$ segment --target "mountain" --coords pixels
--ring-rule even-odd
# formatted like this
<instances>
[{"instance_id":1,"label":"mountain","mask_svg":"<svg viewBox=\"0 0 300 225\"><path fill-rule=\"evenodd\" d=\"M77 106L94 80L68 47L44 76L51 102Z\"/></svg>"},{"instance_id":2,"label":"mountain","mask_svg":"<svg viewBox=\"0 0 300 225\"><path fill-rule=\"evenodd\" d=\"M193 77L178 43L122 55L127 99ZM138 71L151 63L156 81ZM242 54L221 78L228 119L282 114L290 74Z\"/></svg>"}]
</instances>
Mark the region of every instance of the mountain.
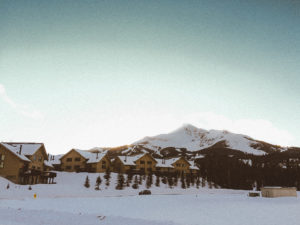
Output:
<instances>
[{"instance_id":1,"label":"mountain","mask_svg":"<svg viewBox=\"0 0 300 225\"><path fill-rule=\"evenodd\" d=\"M270 144L262 141L256 140L250 137L245 135L232 133L224 130L207 130L201 129L189 124L187 124L172 132L167 134L161 134L156 136L150 137L146 137L138 141L133 143L132 146L135 146L156 152L158 155L162 151L167 148L180 152L185 151L189 152L192 155L196 155L192 153L199 153L202 151L210 149L222 148L234 150L249 154L258 155L264 155L269 153L286 151L288 148Z\"/></svg>"}]
</instances>

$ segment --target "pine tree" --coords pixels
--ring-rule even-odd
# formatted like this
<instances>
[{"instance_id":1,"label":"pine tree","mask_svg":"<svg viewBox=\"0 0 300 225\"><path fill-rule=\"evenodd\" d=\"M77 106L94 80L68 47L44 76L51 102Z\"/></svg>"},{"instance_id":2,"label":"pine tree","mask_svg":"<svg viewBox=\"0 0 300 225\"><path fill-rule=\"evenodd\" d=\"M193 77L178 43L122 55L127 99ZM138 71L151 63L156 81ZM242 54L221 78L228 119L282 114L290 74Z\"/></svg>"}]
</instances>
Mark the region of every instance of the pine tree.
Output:
<instances>
[{"instance_id":1,"label":"pine tree","mask_svg":"<svg viewBox=\"0 0 300 225\"><path fill-rule=\"evenodd\" d=\"M126 185L128 187L130 187L131 179L130 180L130 176L131 175L127 174Z\"/></svg>"},{"instance_id":2,"label":"pine tree","mask_svg":"<svg viewBox=\"0 0 300 225\"><path fill-rule=\"evenodd\" d=\"M155 186L159 187L160 185L160 177L157 173L156 178Z\"/></svg>"},{"instance_id":3,"label":"pine tree","mask_svg":"<svg viewBox=\"0 0 300 225\"><path fill-rule=\"evenodd\" d=\"M84 185L87 189L88 188L90 187L89 178L87 175Z\"/></svg>"},{"instance_id":4,"label":"pine tree","mask_svg":"<svg viewBox=\"0 0 300 225\"><path fill-rule=\"evenodd\" d=\"M148 174L146 184L147 189L148 189L152 186L153 182L153 179L152 174Z\"/></svg>"},{"instance_id":5,"label":"pine tree","mask_svg":"<svg viewBox=\"0 0 300 225\"><path fill-rule=\"evenodd\" d=\"M95 190L100 190L100 186L102 182L101 178L99 175L96 180Z\"/></svg>"},{"instance_id":6,"label":"pine tree","mask_svg":"<svg viewBox=\"0 0 300 225\"><path fill-rule=\"evenodd\" d=\"M190 176L191 180L191 185L194 186L195 184L195 178L193 174L191 172Z\"/></svg>"},{"instance_id":7,"label":"pine tree","mask_svg":"<svg viewBox=\"0 0 300 225\"><path fill-rule=\"evenodd\" d=\"M199 189L200 185L201 181L200 183L200 179L201 178L197 177L196 184L197 189Z\"/></svg>"},{"instance_id":8,"label":"pine tree","mask_svg":"<svg viewBox=\"0 0 300 225\"><path fill-rule=\"evenodd\" d=\"M139 179L138 184L141 185L142 185L142 177L143 176L139 175Z\"/></svg>"},{"instance_id":9,"label":"pine tree","mask_svg":"<svg viewBox=\"0 0 300 225\"><path fill-rule=\"evenodd\" d=\"M138 189L139 184L137 175L135 175L134 180L134 184L132 186L133 189Z\"/></svg>"},{"instance_id":10,"label":"pine tree","mask_svg":"<svg viewBox=\"0 0 300 225\"><path fill-rule=\"evenodd\" d=\"M202 188L205 187L206 183L205 179L203 178L200 180L202 181L201 184Z\"/></svg>"},{"instance_id":11,"label":"pine tree","mask_svg":"<svg viewBox=\"0 0 300 225\"><path fill-rule=\"evenodd\" d=\"M208 181L208 185L211 190L212 188L212 182L210 181Z\"/></svg>"},{"instance_id":12,"label":"pine tree","mask_svg":"<svg viewBox=\"0 0 300 225\"><path fill-rule=\"evenodd\" d=\"M178 184L178 174L176 173L174 177L174 186L177 186Z\"/></svg>"},{"instance_id":13,"label":"pine tree","mask_svg":"<svg viewBox=\"0 0 300 225\"><path fill-rule=\"evenodd\" d=\"M191 178L189 174L186 176L186 184L187 188L190 188L191 180Z\"/></svg>"},{"instance_id":14,"label":"pine tree","mask_svg":"<svg viewBox=\"0 0 300 225\"><path fill-rule=\"evenodd\" d=\"M116 188L117 190L121 190L124 189L124 185L125 179L123 174L121 173L119 173L118 176L118 182Z\"/></svg>"},{"instance_id":15,"label":"pine tree","mask_svg":"<svg viewBox=\"0 0 300 225\"><path fill-rule=\"evenodd\" d=\"M181 183L181 187L182 189L186 189L186 186L184 173L181 174L181 180L180 178Z\"/></svg>"},{"instance_id":16,"label":"pine tree","mask_svg":"<svg viewBox=\"0 0 300 225\"><path fill-rule=\"evenodd\" d=\"M168 182L169 188L172 188L174 184L173 179L173 177L172 176L168 176L167 180Z\"/></svg>"},{"instance_id":17,"label":"pine tree","mask_svg":"<svg viewBox=\"0 0 300 225\"><path fill-rule=\"evenodd\" d=\"M166 176L163 176L161 181L162 181L163 184L167 184L167 180Z\"/></svg>"},{"instance_id":18,"label":"pine tree","mask_svg":"<svg viewBox=\"0 0 300 225\"><path fill-rule=\"evenodd\" d=\"M108 167L105 173L104 178L106 180L105 185L108 186L110 185L110 177L111 177L109 168Z\"/></svg>"}]
</instances>

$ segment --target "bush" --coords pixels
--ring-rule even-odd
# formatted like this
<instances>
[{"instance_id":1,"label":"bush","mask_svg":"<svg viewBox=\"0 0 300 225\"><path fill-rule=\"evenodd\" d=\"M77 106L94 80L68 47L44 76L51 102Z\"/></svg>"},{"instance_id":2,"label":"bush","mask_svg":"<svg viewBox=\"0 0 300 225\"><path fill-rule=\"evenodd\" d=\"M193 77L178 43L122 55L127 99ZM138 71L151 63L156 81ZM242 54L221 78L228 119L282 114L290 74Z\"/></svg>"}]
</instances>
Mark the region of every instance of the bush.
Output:
<instances>
[{"instance_id":1,"label":"bush","mask_svg":"<svg viewBox=\"0 0 300 225\"><path fill-rule=\"evenodd\" d=\"M139 194L140 195L151 195L151 191L149 190L142 190L144 191L140 191Z\"/></svg>"}]
</instances>

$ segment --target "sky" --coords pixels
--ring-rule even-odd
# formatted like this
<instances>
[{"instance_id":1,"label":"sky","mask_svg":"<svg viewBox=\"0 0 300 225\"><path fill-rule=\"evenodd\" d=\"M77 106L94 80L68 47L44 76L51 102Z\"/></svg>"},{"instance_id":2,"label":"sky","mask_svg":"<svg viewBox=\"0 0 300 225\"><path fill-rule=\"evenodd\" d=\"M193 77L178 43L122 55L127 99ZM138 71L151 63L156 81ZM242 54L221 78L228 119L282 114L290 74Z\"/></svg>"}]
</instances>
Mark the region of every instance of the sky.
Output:
<instances>
[{"instance_id":1,"label":"sky","mask_svg":"<svg viewBox=\"0 0 300 225\"><path fill-rule=\"evenodd\" d=\"M300 146L300 2L296 0L262 0L240 1L236 0L162 1L125 1L90 0L83 1L31 0L18 1L0 0L0 141L25 141L44 142L47 150L55 154L68 152L71 148L89 149L93 147L118 146L132 143L144 137L169 132L187 123L206 129L225 129L233 132L245 134L257 139L284 146Z\"/></svg>"}]
</instances>

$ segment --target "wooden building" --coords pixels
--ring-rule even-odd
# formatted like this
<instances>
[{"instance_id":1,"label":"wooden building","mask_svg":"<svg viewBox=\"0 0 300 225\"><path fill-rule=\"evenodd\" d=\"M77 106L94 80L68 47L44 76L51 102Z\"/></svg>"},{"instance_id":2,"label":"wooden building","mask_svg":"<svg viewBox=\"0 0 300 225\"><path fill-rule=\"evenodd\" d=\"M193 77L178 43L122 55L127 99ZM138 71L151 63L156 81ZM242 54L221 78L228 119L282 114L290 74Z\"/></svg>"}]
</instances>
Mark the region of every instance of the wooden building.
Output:
<instances>
[{"instance_id":1,"label":"wooden building","mask_svg":"<svg viewBox=\"0 0 300 225\"><path fill-rule=\"evenodd\" d=\"M117 172L126 173L130 171L136 173L144 173L146 174L154 172L156 170L156 166L157 162L149 153L133 156L117 156L114 161L113 164L114 172Z\"/></svg>"},{"instance_id":2,"label":"wooden building","mask_svg":"<svg viewBox=\"0 0 300 225\"><path fill-rule=\"evenodd\" d=\"M113 163L114 172L119 172L126 173L130 171L134 173L150 173L154 172L167 173L195 173L195 174L199 172L199 168L193 164L195 163L187 160L183 157L174 158L168 159L160 159L154 158L148 153L134 156L117 156Z\"/></svg>"},{"instance_id":3,"label":"wooden building","mask_svg":"<svg viewBox=\"0 0 300 225\"><path fill-rule=\"evenodd\" d=\"M156 170L161 172L164 173L169 172L182 174L180 173L198 173L199 169L198 167L194 165L194 162L190 161L189 161L184 157L176 157L178 158L164 159L157 159L158 162L156 166L157 167Z\"/></svg>"},{"instance_id":4,"label":"wooden building","mask_svg":"<svg viewBox=\"0 0 300 225\"><path fill-rule=\"evenodd\" d=\"M276 187L272 186L270 187L262 187L261 189L261 193L262 197L274 198L275 197L297 197L297 189L294 187Z\"/></svg>"},{"instance_id":5,"label":"wooden building","mask_svg":"<svg viewBox=\"0 0 300 225\"><path fill-rule=\"evenodd\" d=\"M47 162L48 158L45 147L43 143L27 143L5 142L0 142L0 175L10 180L15 183L25 184L48 183L51 178L53 182L53 178L57 175L54 172L50 172L48 168L49 165L45 165L45 162Z\"/></svg>"},{"instance_id":6,"label":"wooden building","mask_svg":"<svg viewBox=\"0 0 300 225\"><path fill-rule=\"evenodd\" d=\"M61 156L59 160L60 160L61 164L60 163L60 168L62 171L75 172L100 172L98 173L104 172L109 169L110 171L111 167L111 163L110 160L107 155L106 152L102 153L96 152L95 153L77 149L71 149L69 152Z\"/></svg>"}]
</instances>

